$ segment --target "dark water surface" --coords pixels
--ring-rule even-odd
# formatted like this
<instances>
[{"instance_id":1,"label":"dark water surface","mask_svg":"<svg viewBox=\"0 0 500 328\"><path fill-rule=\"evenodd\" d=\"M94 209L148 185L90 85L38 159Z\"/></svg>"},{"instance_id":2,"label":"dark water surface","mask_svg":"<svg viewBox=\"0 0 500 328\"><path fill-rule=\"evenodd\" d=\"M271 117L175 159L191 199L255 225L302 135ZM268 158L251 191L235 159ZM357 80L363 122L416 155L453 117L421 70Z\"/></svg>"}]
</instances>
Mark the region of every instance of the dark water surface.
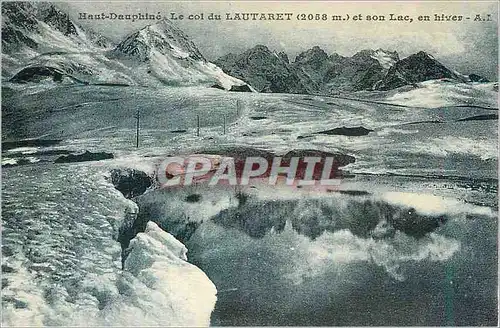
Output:
<instances>
[{"instance_id":1,"label":"dark water surface","mask_svg":"<svg viewBox=\"0 0 500 328\"><path fill-rule=\"evenodd\" d=\"M437 215L418 215L412 211L408 214L394 207L352 196L335 196L335 200L256 201L251 199L245 205L224 211L201 224L186 243L190 262L200 267L218 287L218 300L212 316L212 326L261 325L322 326L397 325L497 325L497 218L476 214L445 214L445 223L420 236L404 227L399 230L376 223L390 217L400 221L410 221L426 229L422 222L435 219Z\"/></svg>"}]
</instances>

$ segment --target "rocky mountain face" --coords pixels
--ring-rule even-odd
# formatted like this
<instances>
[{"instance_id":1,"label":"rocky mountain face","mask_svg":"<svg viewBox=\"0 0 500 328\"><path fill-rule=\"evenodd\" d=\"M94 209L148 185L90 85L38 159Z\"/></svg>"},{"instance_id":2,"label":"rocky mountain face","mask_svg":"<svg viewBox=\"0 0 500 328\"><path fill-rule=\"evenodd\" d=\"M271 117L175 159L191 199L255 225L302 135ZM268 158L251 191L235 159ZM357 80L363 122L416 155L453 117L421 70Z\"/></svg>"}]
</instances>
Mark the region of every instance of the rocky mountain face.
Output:
<instances>
[{"instance_id":1,"label":"rocky mountain face","mask_svg":"<svg viewBox=\"0 0 500 328\"><path fill-rule=\"evenodd\" d=\"M24 67L38 65L33 59L51 53L73 53L101 51L111 46L111 42L101 35L87 28L83 28L72 21L69 16L51 3L43 2L4 2L2 6L2 78L9 78Z\"/></svg>"},{"instance_id":2,"label":"rocky mountain face","mask_svg":"<svg viewBox=\"0 0 500 328\"><path fill-rule=\"evenodd\" d=\"M322 49L316 46L300 54L296 57L294 62L290 64L292 68L298 75L303 83L309 86L314 92L318 92L323 83L326 72L331 68L332 64L329 59L327 54Z\"/></svg>"},{"instance_id":3,"label":"rocky mountain face","mask_svg":"<svg viewBox=\"0 0 500 328\"><path fill-rule=\"evenodd\" d=\"M147 26L128 36L116 46L99 34L77 24L65 13L52 3L40 2L9 2L2 4L2 45L4 50L2 54L2 77L18 83L39 82L45 81L90 84L109 84L155 86L168 85L175 86L192 85L217 86L225 90L253 91L246 83L226 74L217 66L207 61L193 42L169 20L165 19L155 24Z\"/></svg>"},{"instance_id":4,"label":"rocky mountain face","mask_svg":"<svg viewBox=\"0 0 500 328\"><path fill-rule=\"evenodd\" d=\"M190 58L196 60L207 61L191 40L179 29L168 20L164 20L159 23L154 25L149 25L130 35L113 49L114 54L122 54L134 57L143 62L149 60L155 51L162 55L171 55L177 58Z\"/></svg>"},{"instance_id":5,"label":"rocky mountain face","mask_svg":"<svg viewBox=\"0 0 500 328\"><path fill-rule=\"evenodd\" d=\"M468 77L471 82L480 82L484 83L485 82L489 82L489 80L479 75L472 73L474 74L470 74Z\"/></svg>"},{"instance_id":6,"label":"rocky mountain face","mask_svg":"<svg viewBox=\"0 0 500 328\"><path fill-rule=\"evenodd\" d=\"M381 50L364 50L351 57L344 57L337 54L328 55L324 50L317 46L299 54L292 63L285 54L272 52L267 47L259 45L239 55L231 54L222 57L215 61L225 72L238 77L246 81L262 92L320 93L329 93L334 90L353 91L371 89L387 74L388 70L399 58L398 53Z\"/></svg>"},{"instance_id":7,"label":"rocky mountain face","mask_svg":"<svg viewBox=\"0 0 500 328\"><path fill-rule=\"evenodd\" d=\"M430 55L425 52L421 51L416 54L414 54L395 63L389 70L386 76L381 81L377 88L381 90L387 90L397 88L405 85L409 85L428 80L441 79L450 79L458 81L467 82L462 75L460 75L447 68L442 64L436 60Z\"/></svg>"},{"instance_id":8,"label":"rocky mountain face","mask_svg":"<svg viewBox=\"0 0 500 328\"><path fill-rule=\"evenodd\" d=\"M286 60L279 60L283 55L278 56L263 46L258 46L238 55L230 54L219 58L216 62L225 72L237 76L255 86L259 91L268 92L314 93L329 94L341 91L384 90L392 89L428 80L448 78L460 82L484 81L485 79L474 74L467 77L447 68L428 54L423 51L400 60L398 53L381 49L373 50L368 49L360 51L351 57L345 57L335 53L330 55L317 46L298 54L293 62ZM259 60L255 60L255 53L259 53ZM267 86L273 85L274 89Z\"/></svg>"},{"instance_id":9,"label":"rocky mountain face","mask_svg":"<svg viewBox=\"0 0 500 328\"><path fill-rule=\"evenodd\" d=\"M389 52L381 49L375 50L363 50L350 57L344 57L335 53L329 56L322 50L318 46L311 49L298 55L294 63L295 68L307 73L306 74L312 79L316 86L316 90L321 93L330 93L336 90L347 91L370 90L374 88L375 84L386 74L388 70L399 58L397 52Z\"/></svg>"},{"instance_id":10,"label":"rocky mountain face","mask_svg":"<svg viewBox=\"0 0 500 328\"><path fill-rule=\"evenodd\" d=\"M187 35L166 18L155 24L149 25L132 34L127 37L108 53L108 58L124 62L131 66L136 74L140 74L142 82L151 79L167 85L194 85L198 84L217 87L228 90L241 90L246 83L225 73L217 66L207 61L200 51ZM245 90L252 91L249 86Z\"/></svg>"},{"instance_id":11,"label":"rocky mountain face","mask_svg":"<svg viewBox=\"0 0 500 328\"><path fill-rule=\"evenodd\" d=\"M60 10L52 4L47 2L6 2L2 4L2 44L3 52L10 53L26 50L25 48L29 48L33 51L40 52L62 50L66 50L69 48L79 49L84 48L105 48L111 45L110 41L101 35L89 29L85 29L72 21L68 15Z\"/></svg>"},{"instance_id":12,"label":"rocky mountain face","mask_svg":"<svg viewBox=\"0 0 500 328\"><path fill-rule=\"evenodd\" d=\"M218 59L214 63L223 69L226 73L246 81L258 91L262 92L285 93L308 93L313 91L307 81L302 80L298 73L289 63L288 56L283 53L280 54L272 52L264 45L258 45L250 49L239 55L229 54Z\"/></svg>"}]
</instances>

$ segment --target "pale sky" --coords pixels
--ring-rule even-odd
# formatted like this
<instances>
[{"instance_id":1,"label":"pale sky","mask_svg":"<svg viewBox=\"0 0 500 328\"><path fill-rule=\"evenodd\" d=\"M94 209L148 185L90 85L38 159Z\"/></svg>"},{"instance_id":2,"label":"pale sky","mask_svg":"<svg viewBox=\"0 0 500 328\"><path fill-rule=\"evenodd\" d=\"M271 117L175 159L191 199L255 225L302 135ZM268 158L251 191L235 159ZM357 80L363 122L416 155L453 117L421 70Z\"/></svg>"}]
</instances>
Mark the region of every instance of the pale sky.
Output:
<instances>
[{"instance_id":1,"label":"pale sky","mask_svg":"<svg viewBox=\"0 0 500 328\"><path fill-rule=\"evenodd\" d=\"M110 13L123 14L150 13L155 15L159 12L168 18L172 12L185 15L204 13L205 20L188 20L176 21L177 25L188 34L204 55L211 60L230 52L239 53L258 44L266 45L272 50L285 51L292 61L297 54L317 45L330 54L336 52L342 55L352 55L359 50L383 48L391 51L395 50L403 57L422 50L432 54L446 65L463 73L477 73L495 81L498 68L498 3L473 1L452 2L448 1L433 2L429 1L411 2L344 2L336 1L326 2L284 1L278 2L262 1L202 2L198 1L182 2L85 1L58 3L58 7L67 11L80 25L87 26L116 41L152 22L148 21L87 21L78 19L80 11L90 14ZM229 21L224 19L227 13L294 13L292 21ZM328 15L329 21L298 21L295 16L299 13L323 13ZM434 22L434 14L459 15L464 16L462 22ZM411 23L387 21L390 13L397 15L409 15L415 20ZM366 15L386 15L386 22L366 22ZM344 15L350 14L350 21L334 21L329 18L333 15ZM211 13L220 14L224 17L222 21L211 21L206 18ZM473 21L477 14L484 16L490 13L492 21ZM431 15L431 22L418 22L418 15ZM363 21L353 21L351 17L361 15Z\"/></svg>"}]
</instances>

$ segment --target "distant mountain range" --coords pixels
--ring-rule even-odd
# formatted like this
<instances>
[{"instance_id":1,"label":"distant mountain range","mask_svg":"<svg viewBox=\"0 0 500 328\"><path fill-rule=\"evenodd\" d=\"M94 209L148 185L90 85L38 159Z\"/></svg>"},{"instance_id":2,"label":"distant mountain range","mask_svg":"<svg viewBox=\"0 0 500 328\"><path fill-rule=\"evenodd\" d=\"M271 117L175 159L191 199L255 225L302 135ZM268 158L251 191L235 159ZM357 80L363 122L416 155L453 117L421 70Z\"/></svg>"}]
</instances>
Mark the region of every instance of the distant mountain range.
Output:
<instances>
[{"instance_id":1,"label":"distant mountain range","mask_svg":"<svg viewBox=\"0 0 500 328\"><path fill-rule=\"evenodd\" d=\"M460 82L487 82L487 80L475 74L468 76L463 75L446 67L430 55L422 51L400 60L398 53L381 49L373 50L363 50L350 57L345 57L335 53L330 55L317 46L297 55L294 61L290 62L286 54L273 52L263 45L258 45L238 55L229 54L213 61L227 73L244 80L261 92L304 93L315 93L330 94L339 91L388 90L429 80L440 79L448 79Z\"/></svg>"},{"instance_id":2,"label":"distant mountain range","mask_svg":"<svg viewBox=\"0 0 500 328\"><path fill-rule=\"evenodd\" d=\"M188 86L192 85L211 86L227 90L293 93L317 93L330 94L339 91L386 90L433 79L449 79L462 82L487 81L476 74L466 76L447 68L425 52L420 52L403 59L395 52L381 50L363 50L350 57L345 57L335 53L330 55L317 46L299 54L292 63L286 54L273 52L263 45L259 45L238 55L228 54L211 63L207 60L188 36L167 19L145 27L129 35L116 45L103 36L72 21L69 16L54 5L46 2L3 2L2 7L2 79L18 83L52 81L61 83L104 84L154 86L168 85L175 86Z\"/></svg>"}]
</instances>

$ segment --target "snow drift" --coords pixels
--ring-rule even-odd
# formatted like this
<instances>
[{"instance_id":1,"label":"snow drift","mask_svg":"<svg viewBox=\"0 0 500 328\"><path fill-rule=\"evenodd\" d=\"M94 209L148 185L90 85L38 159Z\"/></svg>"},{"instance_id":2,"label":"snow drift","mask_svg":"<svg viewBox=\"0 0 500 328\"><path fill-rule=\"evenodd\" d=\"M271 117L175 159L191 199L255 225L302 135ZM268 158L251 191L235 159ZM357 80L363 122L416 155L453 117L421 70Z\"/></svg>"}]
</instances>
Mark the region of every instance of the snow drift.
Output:
<instances>
[{"instance_id":1,"label":"snow drift","mask_svg":"<svg viewBox=\"0 0 500 328\"><path fill-rule=\"evenodd\" d=\"M148 224L145 231L136 235L131 241L127 258L122 269L120 244L118 240L121 227L133 220L138 206L128 200L103 177L102 167L71 163L54 165L50 170L29 170L13 176L4 184L2 215L3 222L2 241L2 325L13 326L207 326L216 300L216 290L213 284L201 270L186 261L186 248L168 233L160 229L153 222ZM21 181L37 181L33 183L21 183ZM24 170L20 167L13 170Z\"/></svg>"}]
</instances>

